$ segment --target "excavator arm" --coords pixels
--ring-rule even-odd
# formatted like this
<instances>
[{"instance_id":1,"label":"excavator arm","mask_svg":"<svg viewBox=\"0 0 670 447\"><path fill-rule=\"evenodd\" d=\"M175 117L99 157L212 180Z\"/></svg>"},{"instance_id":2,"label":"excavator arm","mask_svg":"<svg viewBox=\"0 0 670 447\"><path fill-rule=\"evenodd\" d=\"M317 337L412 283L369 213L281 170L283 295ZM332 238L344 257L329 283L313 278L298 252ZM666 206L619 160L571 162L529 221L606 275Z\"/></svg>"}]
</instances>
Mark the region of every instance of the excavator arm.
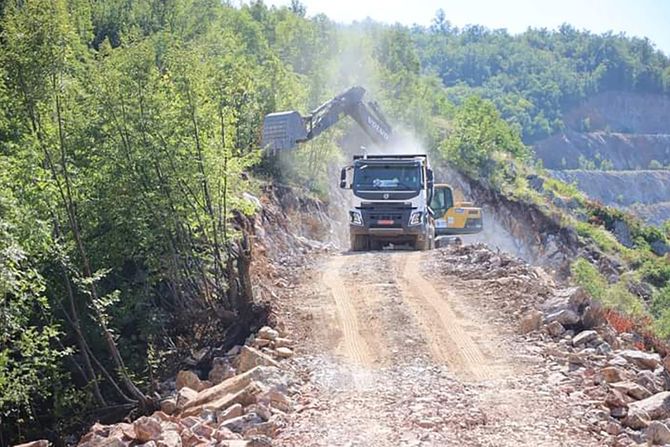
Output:
<instances>
[{"instance_id":1,"label":"excavator arm","mask_svg":"<svg viewBox=\"0 0 670 447\"><path fill-rule=\"evenodd\" d=\"M293 149L300 143L311 140L333 126L345 115L351 116L375 144L382 146L390 141L392 134L392 129L379 108L375 102L362 102L366 90L359 86L354 86L318 107L305 117L296 111L272 113L265 116L263 128L263 147L274 153L280 151Z\"/></svg>"}]
</instances>

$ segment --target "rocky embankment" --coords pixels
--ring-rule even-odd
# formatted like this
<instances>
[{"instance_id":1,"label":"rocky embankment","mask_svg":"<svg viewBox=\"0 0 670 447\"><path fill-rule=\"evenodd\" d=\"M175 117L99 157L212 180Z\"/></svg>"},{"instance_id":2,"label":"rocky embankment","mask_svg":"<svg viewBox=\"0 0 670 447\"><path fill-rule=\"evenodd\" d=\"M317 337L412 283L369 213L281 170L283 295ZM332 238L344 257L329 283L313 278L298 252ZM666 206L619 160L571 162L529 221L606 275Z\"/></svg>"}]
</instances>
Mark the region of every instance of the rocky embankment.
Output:
<instances>
[{"instance_id":1,"label":"rocky embankment","mask_svg":"<svg viewBox=\"0 0 670 447\"><path fill-rule=\"evenodd\" d=\"M655 95L613 91L600 93L582 104L565 113L564 118L567 129L536 143L533 148L547 169L580 169L580 157L597 164L604 160L610 161L612 169L621 170L636 170L648 168L653 160L665 166L670 162L670 126L667 117L670 112L670 97L666 95Z\"/></svg>"},{"instance_id":2,"label":"rocky embankment","mask_svg":"<svg viewBox=\"0 0 670 447\"><path fill-rule=\"evenodd\" d=\"M663 346L655 346L663 352L650 352L644 349L648 340L642 335L635 332L633 322L593 301L581 288L557 288L551 280L542 280L542 271L504 255L494 253L482 246L463 246L443 253L442 272L475 283L481 290L481 305L488 310L498 310L500 321L515 320L520 335L519 342L538 347L545 361L545 375L547 383L556 385L558 391L580 402L574 411L579 411L585 428L602 438L602 445L626 446L631 445L664 445L670 443L670 357Z\"/></svg>"},{"instance_id":3,"label":"rocky embankment","mask_svg":"<svg viewBox=\"0 0 670 447\"><path fill-rule=\"evenodd\" d=\"M112 425L95 424L79 442L79 447L116 446L173 447L189 447L213 445L235 447L256 447L272 445L272 439L285 424L287 413L294 409L294 401L291 396L296 390L292 374L283 367L282 360L293 356L292 341L270 327L264 327L243 346L237 346L223 356L214 358L213 367L204 381L199 376L198 371L183 370L165 386L173 387L173 395L162 400L160 410L131 422L124 422Z\"/></svg>"}]
</instances>

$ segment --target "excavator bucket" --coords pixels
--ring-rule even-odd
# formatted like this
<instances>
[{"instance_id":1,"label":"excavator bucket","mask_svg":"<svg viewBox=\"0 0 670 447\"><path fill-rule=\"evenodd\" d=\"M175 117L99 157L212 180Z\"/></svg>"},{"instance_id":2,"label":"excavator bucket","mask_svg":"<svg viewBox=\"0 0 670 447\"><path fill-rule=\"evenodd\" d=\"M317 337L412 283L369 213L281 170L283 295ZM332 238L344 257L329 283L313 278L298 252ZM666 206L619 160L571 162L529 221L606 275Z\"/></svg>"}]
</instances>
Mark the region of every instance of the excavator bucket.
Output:
<instances>
[{"instance_id":1,"label":"excavator bucket","mask_svg":"<svg viewBox=\"0 0 670 447\"><path fill-rule=\"evenodd\" d=\"M295 111L282 112L267 114L264 119L262 140L263 148L273 153L295 148L298 142L307 140L307 132L304 121L299 112Z\"/></svg>"}]
</instances>

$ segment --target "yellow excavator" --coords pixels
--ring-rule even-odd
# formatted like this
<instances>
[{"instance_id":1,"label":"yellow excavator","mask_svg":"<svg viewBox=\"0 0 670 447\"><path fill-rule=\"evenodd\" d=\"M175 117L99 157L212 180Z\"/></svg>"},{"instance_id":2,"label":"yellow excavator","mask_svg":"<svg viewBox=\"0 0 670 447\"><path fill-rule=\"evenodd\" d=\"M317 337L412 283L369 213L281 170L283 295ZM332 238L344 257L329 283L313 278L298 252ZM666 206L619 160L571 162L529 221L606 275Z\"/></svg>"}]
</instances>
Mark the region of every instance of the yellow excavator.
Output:
<instances>
[{"instance_id":1,"label":"yellow excavator","mask_svg":"<svg viewBox=\"0 0 670 447\"><path fill-rule=\"evenodd\" d=\"M447 184L435 184L433 197L430 206L434 213L436 236L453 236L480 233L483 229L483 216L481 208L473 206L473 203L464 201L461 194L451 186Z\"/></svg>"}]
</instances>

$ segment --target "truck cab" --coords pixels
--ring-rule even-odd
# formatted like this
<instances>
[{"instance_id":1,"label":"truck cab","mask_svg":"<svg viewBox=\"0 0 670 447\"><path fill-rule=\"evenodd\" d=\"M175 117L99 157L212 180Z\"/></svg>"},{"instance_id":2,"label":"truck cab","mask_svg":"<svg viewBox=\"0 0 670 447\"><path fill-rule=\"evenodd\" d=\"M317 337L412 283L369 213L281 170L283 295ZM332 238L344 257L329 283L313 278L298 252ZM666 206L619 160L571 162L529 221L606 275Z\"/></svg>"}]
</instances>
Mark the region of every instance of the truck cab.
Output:
<instances>
[{"instance_id":1,"label":"truck cab","mask_svg":"<svg viewBox=\"0 0 670 447\"><path fill-rule=\"evenodd\" d=\"M348 211L351 248L354 251L381 249L386 243L401 244L409 244L417 249L426 250L434 248L435 232L433 212L428 205L433 197L433 171L429 168L426 155L360 155L354 156L352 165L341 170L340 187L353 190L354 206Z\"/></svg>"}]
</instances>

